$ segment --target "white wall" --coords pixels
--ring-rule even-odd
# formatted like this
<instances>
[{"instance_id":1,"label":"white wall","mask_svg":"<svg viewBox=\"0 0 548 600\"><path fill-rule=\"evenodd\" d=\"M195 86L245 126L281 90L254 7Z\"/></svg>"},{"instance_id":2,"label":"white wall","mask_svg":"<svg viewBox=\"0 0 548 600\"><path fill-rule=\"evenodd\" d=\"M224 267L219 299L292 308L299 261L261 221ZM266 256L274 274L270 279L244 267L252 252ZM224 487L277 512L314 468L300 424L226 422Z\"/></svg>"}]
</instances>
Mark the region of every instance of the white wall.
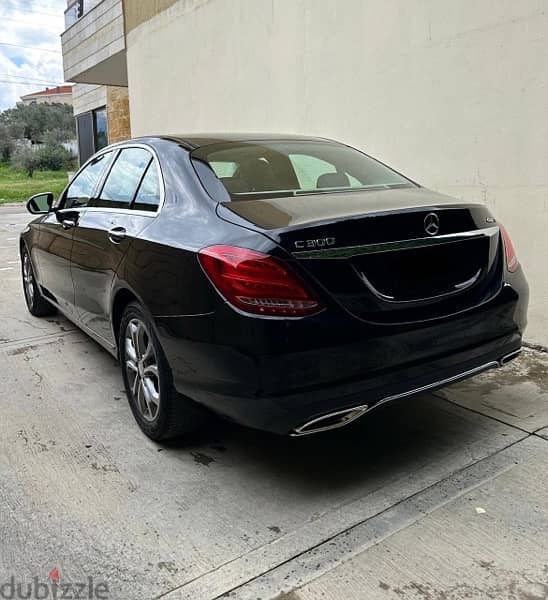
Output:
<instances>
[{"instance_id":1,"label":"white wall","mask_svg":"<svg viewBox=\"0 0 548 600\"><path fill-rule=\"evenodd\" d=\"M334 137L362 148L429 187L468 199L486 201L511 232L532 286L529 340L548 346L548 4L543 0L218 0L182 0L128 34L127 41L132 134L228 130L297 132Z\"/></svg>"}]
</instances>

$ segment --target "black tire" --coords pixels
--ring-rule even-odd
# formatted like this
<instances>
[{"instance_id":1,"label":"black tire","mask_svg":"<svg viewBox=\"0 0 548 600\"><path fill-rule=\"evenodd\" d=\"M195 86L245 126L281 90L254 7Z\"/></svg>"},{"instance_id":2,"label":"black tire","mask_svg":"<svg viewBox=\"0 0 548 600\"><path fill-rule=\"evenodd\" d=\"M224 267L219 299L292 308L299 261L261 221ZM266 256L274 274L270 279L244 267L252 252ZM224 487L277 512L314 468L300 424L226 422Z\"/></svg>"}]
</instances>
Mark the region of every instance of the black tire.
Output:
<instances>
[{"instance_id":1,"label":"black tire","mask_svg":"<svg viewBox=\"0 0 548 600\"><path fill-rule=\"evenodd\" d=\"M205 411L188 398L178 393L173 386L172 372L155 333L150 319L138 303L132 302L126 308L122 317L119 333L119 357L128 401L134 416L141 430L151 439L157 441L176 437L193 432L204 422Z\"/></svg>"},{"instance_id":2,"label":"black tire","mask_svg":"<svg viewBox=\"0 0 548 600\"><path fill-rule=\"evenodd\" d=\"M42 294L39 286L36 280L31 258L27 248L24 245L21 252L21 268L23 288L25 298L28 310L33 316L38 317L48 316L56 313L56 308L45 299Z\"/></svg>"}]
</instances>

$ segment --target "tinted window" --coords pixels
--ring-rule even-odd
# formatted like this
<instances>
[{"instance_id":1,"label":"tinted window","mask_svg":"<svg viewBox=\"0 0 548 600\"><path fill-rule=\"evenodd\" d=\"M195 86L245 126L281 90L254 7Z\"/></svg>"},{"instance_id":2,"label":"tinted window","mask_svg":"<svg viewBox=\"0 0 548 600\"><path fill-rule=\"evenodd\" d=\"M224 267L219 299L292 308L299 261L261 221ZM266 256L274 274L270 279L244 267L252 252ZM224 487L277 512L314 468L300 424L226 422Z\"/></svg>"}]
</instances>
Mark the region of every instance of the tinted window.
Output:
<instances>
[{"instance_id":1,"label":"tinted window","mask_svg":"<svg viewBox=\"0 0 548 600\"><path fill-rule=\"evenodd\" d=\"M108 175L99 198L92 203L93 206L109 207L114 208L128 208L134 197L142 177L148 165L152 158L151 154L147 150L140 148L126 148L121 150Z\"/></svg>"},{"instance_id":2,"label":"tinted window","mask_svg":"<svg viewBox=\"0 0 548 600\"><path fill-rule=\"evenodd\" d=\"M108 145L108 134L107 115L106 108L103 108L93 111L94 129L94 139L95 151L98 151Z\"/></svg>"},{"instance_id":3,"label":"tinted window","mask_svg":"<svg viewBox=\"0 0 548 600\"><path fill-rule=\"evenodd\" d=\"M388 167L361 152L339 143L326 141L282 141L240 142L207 145L193 151L192 156L198 175L209 194L218 201L225 201L227 193L232 201L252 198L263 198L320 193L327 191L361 190L375 188L389 188L395 186L410 186L414 184ZM219 182L225 189L219 193Z\"/></svg>"},{"instance_id":4,"label":"tinted window","mask_svg":"<svg viewBox=\"0 0 548 600\"><path fill-rule=\"evenodd\" d=\"M298 154L290 154L289 157L302 190L311 190L331 187L328 185L322 185L322 182L327 183L339 183L342 181L344 187L350 186L353 187L361 187L360 181L344 171L340 175L337 175L337 168L334 164L313 156Z\"/></svg>"},{"instance_id":5,"label":"tinted window","mask_svg":"<svg viewBox=\"0 0 548 600\"><path fill-rule=\"evenodd\" d=\"M142 180L136 195L133 206L134 209L141 210L156 211L160 203L160 185L157 167L154 160L150 162L150 163Z\"/></svg>"},{"instance_id":6,"label":"tinted window","mask_svg":"<svg viewBox=\"0 0 548 600\"><path fill-rule=\"evenodd\" d=\"M78 153L81 166L86 163L88 159L96 153L93 134L93 121L92 112L80 114L76 117L78 148Z\"/></svg>"},{"instance_id":7,"label":"tinted window","mask_svg":"<svg viewBox=\"0 0 548 600\"><path fill-rule=\"evenodd\" d=\"M237 163L229 161L213 161L208 164L213 170L216 176L220 178L227 177L233 177L238 167Z\"/></svg>"},{"instance_id":8,"label":"tinted window","mask_svg":"<svg viewBox=\"0 0 548 600\"><path fill-rule=\"evenodd\" d=\"M68 188L65 197L63 208L70 208L87 206L91 198L99 180L112 158L113 152L106 152L95 159L91 162L77 175Z\"/></svg>"}]
</instances>

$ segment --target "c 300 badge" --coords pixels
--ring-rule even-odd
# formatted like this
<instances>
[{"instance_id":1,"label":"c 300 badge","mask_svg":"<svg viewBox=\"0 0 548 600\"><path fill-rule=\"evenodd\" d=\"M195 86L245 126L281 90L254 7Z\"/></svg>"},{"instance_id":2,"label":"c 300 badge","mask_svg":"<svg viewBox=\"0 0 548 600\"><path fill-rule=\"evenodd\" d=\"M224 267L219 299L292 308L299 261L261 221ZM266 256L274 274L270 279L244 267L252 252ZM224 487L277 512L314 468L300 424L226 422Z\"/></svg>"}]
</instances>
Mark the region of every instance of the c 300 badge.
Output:
<instances>
[{"instance_id":1,"label":"c 300 badge","mask_svg":"<svg viewBox=\"0 0 548 600\"><path fill-rule=\"evenodd\" d=\"M325 237L327 238L322 238L306 240L299 240L294 242L295 247L298 249L311 249L322 248L332 246L336 244L336 238L332 237Z\"/></svg>"}]
</instances>

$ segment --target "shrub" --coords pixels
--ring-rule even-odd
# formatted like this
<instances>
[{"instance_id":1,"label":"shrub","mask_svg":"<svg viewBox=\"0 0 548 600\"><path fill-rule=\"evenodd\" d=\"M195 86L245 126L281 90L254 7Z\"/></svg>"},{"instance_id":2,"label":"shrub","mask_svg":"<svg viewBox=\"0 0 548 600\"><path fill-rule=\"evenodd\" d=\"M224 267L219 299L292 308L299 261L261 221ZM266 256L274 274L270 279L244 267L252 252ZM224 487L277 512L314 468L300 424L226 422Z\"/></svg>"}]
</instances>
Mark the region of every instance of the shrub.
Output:
<instances>
[{"instance_id":1,"label":"shrub","mask_svg":"<svg viewBox=\"0 0 548 600\"><path fill-rule=\"evenodd\" d=\"M38 151L38 169L57 171L70 167L71 155L64 147L59 144L54 144L48 145L48 144L41 147Z\"/></svg>"},{"instance_id":2,"label":"shrub","mask_svg":"<svg viewBox=\"0 0 548 600\"><path fill-rule=\"evenodd\" d=\"M25 171L29 177L32 177L35 170L58 171L72 168L72 158L70 153L62 146L58 144L44 145L38 148L26 147L21 147L16 149L12 156L11 164L14 169Z\"/></svg>"},{"instance_id":3,"label":"shrub","mask_svg":"<svg viewBox=\"0 0 548 600\"><path fill-rule=\"evenodd\" d=\"M39 168L40 160L38 153L29 147L21 147L16 149L11 158L11 164L14 169L18 170L22 170L27 173L28 177L32 177L35 170Z\"/></svg>"},{"instance_id":4,"label":"shrub","mask_svg":"<svg viewBox=\"0 0 548 600\"><path fill-rule=\"evenodd\" d=\"M0 161L6 162L10 160L12 153L14 149L14 142L7 127L0 125Z\"/></svg>"}]
</instances>

